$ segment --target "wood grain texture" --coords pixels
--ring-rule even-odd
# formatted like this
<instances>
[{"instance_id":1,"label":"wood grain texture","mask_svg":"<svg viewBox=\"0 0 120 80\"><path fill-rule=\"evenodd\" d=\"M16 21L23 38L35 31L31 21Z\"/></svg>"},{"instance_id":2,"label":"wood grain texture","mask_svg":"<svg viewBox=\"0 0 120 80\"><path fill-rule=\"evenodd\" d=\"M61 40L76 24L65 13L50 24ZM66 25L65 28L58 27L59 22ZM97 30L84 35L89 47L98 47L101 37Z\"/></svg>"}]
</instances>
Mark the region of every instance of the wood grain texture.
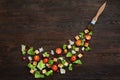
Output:
<instances>
[{"instance_id":1,"label":"wood grain texture","mask_svg":"<svg viewBox=\"0 0 120 80\"><path fill-rule=\"evenodd\" d=\"M29 70L26 66L26 62L23 62L21 59L22 56L20 50L20 46L22 43L33 46L37 49L38 48L42 46L43 47L48 51L57 47L60 47L63 43L67 43L68 38L69 39L74 39L72 38L80 32L78 31L82 31L96 13L98 9L104 1L100 0L0 0L0 68L0 80L37 80L33 78L33 76L29 74ZM120 79L120 43L119 45L120 37L120 0L109 0L106 7L104 12L103 13L100 17L96 25L93 37L91 43L92 51L85 54L82 60L84 64L80 66L74 66L74 67L73 71L68 71L66 75L55 74L52 76L45 79L48 80L75 80L94 79L105 80L103 79L113 80L117 79L118 80ZM38 80L42 80L43 79L38 79Z\"/></svg>"}]
</instances>

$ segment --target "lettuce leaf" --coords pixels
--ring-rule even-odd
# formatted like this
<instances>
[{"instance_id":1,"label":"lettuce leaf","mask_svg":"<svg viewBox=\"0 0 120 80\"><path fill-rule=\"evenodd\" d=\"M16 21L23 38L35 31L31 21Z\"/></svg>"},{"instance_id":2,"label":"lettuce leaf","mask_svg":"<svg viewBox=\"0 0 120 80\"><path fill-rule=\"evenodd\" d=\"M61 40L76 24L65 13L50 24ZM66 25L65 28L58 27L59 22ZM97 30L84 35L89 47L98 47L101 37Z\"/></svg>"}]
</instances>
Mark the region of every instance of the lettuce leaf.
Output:
<instances>
[{"instance_id":1,"label":"lettuce leaf","mask_svg":"<svg viewBox=\"0 0 120 80\"><path fill-rule=\"evenodd\" d=\"M42 60L41 59L38 63L37 68L41 70L46 67Z\"/></svg>"}]
</instances>

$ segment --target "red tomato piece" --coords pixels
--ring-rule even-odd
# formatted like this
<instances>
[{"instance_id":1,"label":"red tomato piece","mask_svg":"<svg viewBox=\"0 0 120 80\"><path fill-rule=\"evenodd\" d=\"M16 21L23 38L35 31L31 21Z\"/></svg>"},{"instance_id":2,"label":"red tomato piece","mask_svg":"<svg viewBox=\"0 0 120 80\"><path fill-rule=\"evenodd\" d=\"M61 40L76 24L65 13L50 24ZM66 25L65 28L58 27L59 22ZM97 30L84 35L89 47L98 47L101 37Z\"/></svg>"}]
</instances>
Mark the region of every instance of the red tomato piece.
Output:
<instances>
[{"instance_id":1,"label":"red tomato piece","mask_svg":"<svg viewBox=\"0 0 120 80\"><path fill-rule=\"evenodd\" d=\"M34 61L39 61L40 60L40 56L39 55L35 55L34 57Z\"/></svg>"},{"instance_id":2,"label":"red tomato piece","mask_svg":"<svg viewBox=\"0 0 120 80\"><path fill-rule=\"evenodd\" d=\"M48 58L44 58L43 61L45 63L49 62L48 61Z\"/></svg>"},{"instance_id":3,"label":"red tomato piece","mask_svg":"<svg viewBox=\"0 0 120 80\"><path fill-rule=\"evenodd\" d=\"M58 66L56 65L54 65L51 67L53 71L57 71L58 70Z\"/></svg>"},{"instance_id":4,"label":"red tomato piece","mask_svg":"<svg viewBox=\"0 0 120 80\"><path fill-rule=\"evenodd\" d=\"M77 59L75 55L71 56L70 60L72 61L76 61L76 59Z\"/></svg>"},{"instance_id":5,"label":"red tomato piece","mask_svg":"<svg viewBox=\"0 0 120 80\"><path fill-rule=\"evenodd\" d=\"M85 34L85 38L88 40L92 39L91 38L91 36L87 34L86 36Z\"/></svg>"},{"instance_id":6,"label":"red tomato piece","mask_svg":"<svg viewBox=\"0 0 120 80\"><path fill-rule=\"evenodd\" d=\"M56 48L56 54L61 54L62 53L62 49L60 48Z\"/></svg>"}]
</instances>

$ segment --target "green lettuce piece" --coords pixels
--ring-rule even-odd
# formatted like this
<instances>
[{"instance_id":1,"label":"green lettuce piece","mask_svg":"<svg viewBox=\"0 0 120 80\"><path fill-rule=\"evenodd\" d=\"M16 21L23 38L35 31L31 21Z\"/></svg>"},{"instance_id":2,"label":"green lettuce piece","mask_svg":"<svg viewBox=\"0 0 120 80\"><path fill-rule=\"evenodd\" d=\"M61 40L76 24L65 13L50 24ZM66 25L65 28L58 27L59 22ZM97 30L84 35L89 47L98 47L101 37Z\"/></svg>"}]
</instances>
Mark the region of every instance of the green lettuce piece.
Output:
<instances>
[{"instance_id":1,"label":"green lettuce piece","mask_svg":"<svg viewBox=\"0 0 120 80\"><path fill-rule=\"evenodd\" d=\"M88 34L92 36L93 35L93 31L90 31Z\"/></svg>"},{"instance_id":2,"label":"green lettuce piece","mask_svg":"<svg viewBox=\"0 0 120 80\"><path fill-rule=\"evenodd\" d=\"M31 64L33 63L30 63L26 66L29 66L27 67L34 70L34 69L37 67Z\"/></svg>"},{"instance_id":3,"label":"green lettuce piece","mask_svg":"<svg viewBox=\"0 0 120 80\"><path fill-rule=\"evenodd\" d=\"M72 49L75 50L76 46L74 45L73 44Z\"/></svg>"},{"instance_id":4,"label":"green lettuce piece","mask_svg":"<svg viewBox=\"0 0 120 80\"><path fill-rule=\"evenodd\" d=\"M81 60L77 60L72 63L78 64L82 64Z\"/></svg>"},{"instance_id":5,"label":"green lettuce piece","mask_svg":"<svg viewBox=\"0 0 120 80\"><path fill-rule=\"evenodd\" d=\"M51 56L47 53L49 52L46 52L42 55L44 55L44 57L48 57Z\"/></svg>"},{"instance_id":6,"label":"green lettuce piece","mask_svg":"<svg viewBox=\"0 0 120 80\"><path fill-rule=\"evenodd\" d=\"M44 78L45 77L42 73L41 75L39 71L36 71L34 75L35 78Z\"/></svg>"},{"instance_id":7,"label":"green lettuce piece","mask_svg":"<svg viewBox=\"0 0 120 80\"><path fill-rule=\"evenodd\" d=\"M53 75L53 70L50 70L44 74L47 76Z\"/></svg>"},{"instance_id":8,"label":"green lettuce piece","mask_svg":"<svg viewBox=\"0 0 120 80\"><path fill-rule=\"evenodd\" d=\"M65 44L64 43L62 48L65 49L66 49L67 45Z\"/></svg>"},{"instance_id":9,"label":"green lettuce piece","mask_svg":"<svg viewBox=\"0 0 120 80\"><path fill-rule=\"evenodd\" d=\"M69 51L66 55L66 57L71 57L72 55L71 51L70 53Z\"/></svg>"},{"instance_id":10,"label":"green lettuce piece","mask_svg":"<svg viewBox=\"0 0 120 80\"><path fill-rule=\"evenodd\" d=\"M88 47L84 50L89 51L92 49L89 47Z\"/></svg>"},{"instance_id":11,"label":"green lettuce piece","mask_svg":"<svg viewBox=\"0 0 120 80\"><path fill-rule=\"evenodd\" d=\"M41 70L46 67L42 60L41 59L38 63L37 68Z\"/></svg>"},{"instance_id":12,"label":"green lettuce piece","mask_svg":"<svg viewBox=\"0 0 120 80\"><path fill-rule=\"evenodd\" d=\"M33 49L33 47L30 47L28 51L26 52L30 55L35 55L35 53Z\"/></svg>"},{"instance_id":13,"label":"green lettuce piece","mask_svg":"<svg viewBox=\"0 0 120 80\"><path fill-rule=\"evenodd\" d=\"M49 60L48 62L51 66L54 62L53 60Z\"/></svg>"},{"instance_id":14,"label":"green lettuce piece","mask_svg":"<svg viewBox=\"0 0 120 80\"><path fill-rule=\"evenodd\" d=\"M63 66L67 61L64 59L60 61L62 62Z\"/></svg>"},{"instance_id":15,"label":"green lettuce piece","mask_svg":"<svg viewBox=\"0 0 120 80\"><path fill-rule=\"evenodd\" d=\"M73 68L72 69L72 64L69 64L68 70L69 68L70 72Z\"/></svg>"},{"instance_id":16,"label":"green lettuce piece","mask_svg":"<svg viewBox=\"0 0 120 80\"><path fill-rule=\"evenodd\" d=\"M82 43L81 46L84 46L84 41L82 39Z\"/></svg>"},{"instance_id":17,"label":"green lettuce piece","mask_svg":"<svg viewBox=\"0 0 120 80\"><path fill-rule=\"evenodd\" d=\"M26 50L26 45L22 44L21 47L22 54L25 55L26 53L25 48Z\"/></svg>"},{"instance_id":18,"label":"green lettuce piece","mask_svg":"<svg viewBox=\"0 0 120 80\"><path fill-rule=\"evenodd\" d=\"M84 32L79 32L79 33L81 36L84 35Z\"/></svg>"}]
</instances>

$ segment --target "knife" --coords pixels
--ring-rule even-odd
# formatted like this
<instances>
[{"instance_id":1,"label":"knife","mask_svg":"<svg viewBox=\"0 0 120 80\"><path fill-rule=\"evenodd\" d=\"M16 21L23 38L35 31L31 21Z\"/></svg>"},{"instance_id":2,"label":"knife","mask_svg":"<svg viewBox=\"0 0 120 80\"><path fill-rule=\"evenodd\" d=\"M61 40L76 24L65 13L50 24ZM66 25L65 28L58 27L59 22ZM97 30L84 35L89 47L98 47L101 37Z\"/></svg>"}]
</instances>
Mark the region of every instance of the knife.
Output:
<instances>
[{"instance_id":1,"label":"knife","mask_svg":"<svg viewBox=\"0 0 120 80\"><path fill-rule=\"evenodd\" d=\"M99 9L97 13L93 19L92 18L91 24L95 25L95 24L97 21L99 17L102 13L104 11L107 1L105 1L101 7Z\"/></svg>"}]
</instances>

